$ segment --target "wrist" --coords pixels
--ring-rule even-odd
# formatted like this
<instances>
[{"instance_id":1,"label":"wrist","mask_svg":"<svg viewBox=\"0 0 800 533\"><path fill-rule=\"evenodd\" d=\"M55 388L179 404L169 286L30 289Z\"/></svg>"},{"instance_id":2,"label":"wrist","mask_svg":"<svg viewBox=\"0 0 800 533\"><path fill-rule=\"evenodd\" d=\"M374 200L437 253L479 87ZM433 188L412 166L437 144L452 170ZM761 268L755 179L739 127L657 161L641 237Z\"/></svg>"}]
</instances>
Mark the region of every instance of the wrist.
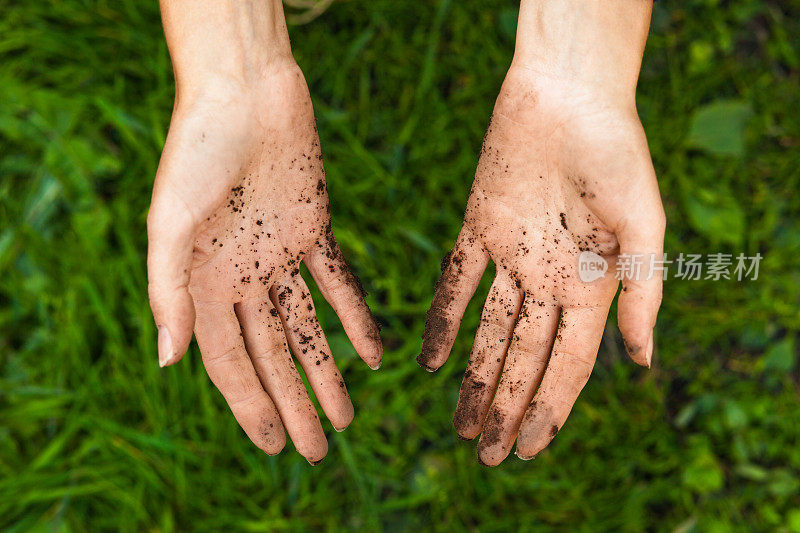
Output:
<instances>
[{"instance_id":1,"label":"wrist","mask_svg":"<svg viewBox=\"0 0 800 533\"><path fill-rule=\"evenodd\" d=\"M652 4L649 0L521 0L516 45L512 68L529 71L549 84L558 84L582 90L589 90L599 98L627 105L635 103L635 90L648 31Z\"/></svg>"},{"instance_id":2,"label":"wrist","mask_svg":"<svg viewBox=\"0 0 800 533\"><path fill-rule=\"evenodd\" d=\"M258 2L235 0L182 2L170 0L161 0L162 19L175 75L176 91L184 100L207 94L232 94L257 87L275 70L294 64L281 0L269 0Z\"/></svg>"}]
</instances>

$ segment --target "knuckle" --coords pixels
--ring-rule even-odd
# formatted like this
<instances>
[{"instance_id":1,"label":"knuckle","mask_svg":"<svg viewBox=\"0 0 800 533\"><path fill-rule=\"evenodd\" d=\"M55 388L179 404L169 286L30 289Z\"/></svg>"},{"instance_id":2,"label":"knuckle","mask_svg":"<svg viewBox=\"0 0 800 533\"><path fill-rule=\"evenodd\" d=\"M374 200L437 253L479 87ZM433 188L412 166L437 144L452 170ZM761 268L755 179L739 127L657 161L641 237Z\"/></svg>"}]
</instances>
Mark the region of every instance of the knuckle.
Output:
<instances>
[{"instance_id":1,"label":"knuckle","mask_svg":"<svg viewBox=\"0 0 800 533\"><path fill-rule=\"evenodd\" d=\"M317 320L313 307L310 309L305 305L300 305L296 307L294 312L287 317L287 324L291 324L292 330L298 333L312 334L316 334L321 328Z\"/></svg>"},{"instance_id":2,"label":"knuckle","mask_svg":"<svg viewBox=\"0 0 800 533\"><path fill-rule=\"evenodd\" d=\"M549 354L552 346L552 339L548 336L543 335L540 333L531 333L529 334L517 334L514 336L513 349L523 355L532 358L538 358Z\"/></svg>"},{"instance_id":3,"label":"knuckle","mask_svg":"<svg viewBox=\"0 0 800 533\"><path fill-rule=\"evenodd\" d=\"M559 350L556 354L558 358L562 360L565 366L571 369L581 369L592 368L594 364L595 358L594 354L589 352L583 351Z\"/></svg>"},{"instance_id":4,"label":"knuckle","mask_svg":"<svg viewBox=\"0 0 800 533\"><path fill-rule=\"evenodd\" d=\"M507 336L510 327L513 323L514 316L508 316L506 313L502 312L490 312L486 313L481 317L480 326L486 333L495 336Z\"/></svg>"},{"instance_id":5,"label":"knuckle","mask_svg":"<svg viewBox=\"0 0 800 533\"><path fill-rule=\"evenodd\" d=\"M348 306L338 314L343 324L359 324L366 332L372 323L367 314L365 314L363 306L358 304Z\"/></svg>"},{"instance_id":6,"label":"knuckle","mask_svg":"<svg viewBox=\"0 0 800 533\"><path fill-rule=\"evenodd\" d=\"M235 394L231 394L228 401L229 404L232 409L243 410L254 409L258 407L261 403L264 392L262 388L246 387Z\"/></svg>"},{"instance_id":7,"label":"knuckle","mask_svg":"<svg viewBox=\"0 0 800 533\"><path fill-rule=\"evenodd\" d=\"M327 278L324 284L330 297L331 304L342 304L346 303L346 283L339 275L332 275ZM330 267L326 267L326 269Z\"/></svg>"},{"instance_id":8,"label":"knuckle","mask_svg":"<svg viewBox=\"0 0 800 533\"><path fill-rule=\"evenodd\" d=\"M275 355L284 351L285 345L282 339L279 339L277 336L266 340L264 345L259 347L258 351L251 354L253 362L258 362L268 360Z\"/></svg>"}]
</instances>

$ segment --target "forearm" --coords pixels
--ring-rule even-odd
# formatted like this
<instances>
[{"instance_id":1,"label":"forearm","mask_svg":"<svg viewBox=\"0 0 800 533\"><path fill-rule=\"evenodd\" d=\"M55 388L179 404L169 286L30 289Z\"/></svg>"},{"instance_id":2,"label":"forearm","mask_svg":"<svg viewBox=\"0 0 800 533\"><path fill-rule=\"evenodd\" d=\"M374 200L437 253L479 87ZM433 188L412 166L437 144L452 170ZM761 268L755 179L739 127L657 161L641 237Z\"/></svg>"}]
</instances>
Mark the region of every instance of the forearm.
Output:
<instances>
[{"instance_id":1,"label":"forearm","mask_svg":"<svg viewBox=\"0 0 800 533\"><path fill-rule=\"evenodd\" d=\"M521 0L514 64L554 77L588 86L613 97L633 100L644 48L648 32L652 7L652 0Z\"/></svg>"},{"instance_id":2,"label":"forearm","mask_svg":"<svg viewBox=\"0 0 800 533\"><path fill-rule=\"evenodd\" d=\"M176 84L179 94L187 95L209 86L228 85L248 86L258 82L271 66L282 61L291 61L292 57L281 0L246 1L242 0L209 1L205 0L160 0L164 30L176 78Z\"/></svg>"}]
</instances>

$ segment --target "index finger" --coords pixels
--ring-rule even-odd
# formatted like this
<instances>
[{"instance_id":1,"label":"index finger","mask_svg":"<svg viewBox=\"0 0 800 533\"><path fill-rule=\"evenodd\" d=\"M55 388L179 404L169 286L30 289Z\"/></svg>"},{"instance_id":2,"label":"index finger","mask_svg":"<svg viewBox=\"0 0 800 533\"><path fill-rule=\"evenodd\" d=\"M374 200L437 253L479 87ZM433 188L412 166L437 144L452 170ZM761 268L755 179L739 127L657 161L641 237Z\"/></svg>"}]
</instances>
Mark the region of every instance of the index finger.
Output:
<instances>
[{"instance_id":1,"label":"index finger","mask_svg":"<svg viewBox=\"0 0 800 533\"><path fill-rule=\"evenodd\" d=\"M324 298L330 303L339 318L346 333L356 351L364 362L375 371L380 367L383 350L379 325L365 301L366 294L359 279L350 269L329 226L312 251L305 257L304 261Z\"/></svg>"},{"instance_id":2,"label":"index finger","mask_svg":"<svg viewBox=\"0 0 800 533\"><path fill-rule=\"evenodd\" d=\"M443 365L448 358L458 332L464 312L475 291L488 264L489 256L480 243L468 227L463 226L452 251L447 254L442 261L442 274L436 284L431 306L427 312L421 352L417 359L418 364L432 373Z\"/></svg>"}]
</instances>

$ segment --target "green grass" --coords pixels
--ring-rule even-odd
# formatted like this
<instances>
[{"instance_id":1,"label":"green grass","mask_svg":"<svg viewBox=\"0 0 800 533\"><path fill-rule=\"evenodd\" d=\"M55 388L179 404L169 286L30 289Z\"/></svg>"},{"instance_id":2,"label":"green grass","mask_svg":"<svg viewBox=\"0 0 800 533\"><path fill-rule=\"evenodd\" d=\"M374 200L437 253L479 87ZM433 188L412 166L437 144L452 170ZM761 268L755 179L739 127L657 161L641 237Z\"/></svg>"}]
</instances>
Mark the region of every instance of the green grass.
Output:
<instances>
[{"instance_id":1,"label":"green grass","mask_svg":"<svg viewBox=\"0 0 800 533\"><path fill-rule=\"evenodd\" d=\"M654 370L647 372L627 361L613 323L607 330L593 377L556 441L531 463L510 458L495 470L477 465L474 444L458 441L450 421L489 276L470 307L450 362L433 376L414 363L440 257L456 237L485 126L512 53L516 3L510 0L400 2L391 0L339 1L310 25L290 28L296 57L307 77L317 112L328 174L335 230L346 255L370 292L369 302L384 325L386 352L381 372L373 373L357 360L333 312L318 299L321 317L357 408L354 424L341 435L329 430L330 452L323 464L312 469L290 446L278 457L269 458L249 443L204 373L196 348L176 367L159 371L145 281L145 221L150 189L173 103L172 75L155 2L111 1L0 2L0 372L0 529L9 531L188 530L298 531L341 527L391 531L468 529L673 531L800 530L800 414L798 352L800 288L800 3L793 1L658 1L639 85L639 108L649 139L669 222L665 248L671 253L763 253L758 282L668 280L659 322Z\"/></svg>"}]
</instances>

